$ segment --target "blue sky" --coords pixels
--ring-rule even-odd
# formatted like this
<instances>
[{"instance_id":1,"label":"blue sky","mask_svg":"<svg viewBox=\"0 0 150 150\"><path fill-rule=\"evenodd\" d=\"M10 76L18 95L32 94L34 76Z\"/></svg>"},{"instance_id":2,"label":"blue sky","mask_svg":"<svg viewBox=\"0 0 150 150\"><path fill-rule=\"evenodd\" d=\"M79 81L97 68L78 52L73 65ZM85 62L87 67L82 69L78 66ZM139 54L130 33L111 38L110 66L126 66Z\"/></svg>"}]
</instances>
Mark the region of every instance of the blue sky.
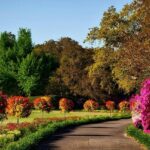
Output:
<instances>
[{"instance_id":1,"label":"blue sky","mask_svg":"<svg viewBox=\"0 0 150 150\"><path fill-rule=\"evenodd\" d=\"M108 8L109 6L113 5L119 10L127 3L129 3L133 0L0 0L0 32L7 31L17 34L18 29L21 27L25 27L31 29L32 35L33 43L37 44L38 43L42 43L50 39L58 40L62 37L66 37L67 36L72 38L76 40L84 46L87 46L82 43L91 27L98 26L103 14Z\"/></svg>"}]
</instances>

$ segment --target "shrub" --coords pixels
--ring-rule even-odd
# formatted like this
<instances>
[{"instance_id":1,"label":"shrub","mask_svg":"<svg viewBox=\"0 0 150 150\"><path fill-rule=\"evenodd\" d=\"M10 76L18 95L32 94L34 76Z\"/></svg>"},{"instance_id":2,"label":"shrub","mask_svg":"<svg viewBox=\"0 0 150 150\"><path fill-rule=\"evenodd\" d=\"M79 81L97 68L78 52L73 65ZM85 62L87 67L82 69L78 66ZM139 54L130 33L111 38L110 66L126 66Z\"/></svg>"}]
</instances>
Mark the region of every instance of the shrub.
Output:
<instances>
[{"instance_id":1,"label":"shrub","mask_svg":"<svg viewBox=\"0 0 150 150\"><path fill-rule=\"evenodd\" d=\"M6 117L6 113L7 101L7 95L6 95L1 92L0 93L0 120L2 120Z\"/></svg>"},{"instance_id":2,"label":"shrub","mask_svg":"<svg viewBox=\"0 0 150 150\"><path fill-rule=\"evenodd\" d=\"M44 96L42 97L36 98L34 101L34 107L43 111L50 112L51 110L52 108L53 110L52 98L48 96Z\"/></svg>"},{"instance_id":3,"label":"shrub","mask_svg":"<svg viewBox=\"0 0 150 150\"><path fill-rule=\"evenodd\" d=\"M120 102L118 106L119 106L119 110L122 112L128 111L129 109L129 102L125 100L124 100Z\"/></svg>"},{"instance_id":4,"label":"shrub","mask_svg":"<svg viewBox=\"0 0 150 150\"><path fill-rule=\"evenodd\" d=\"M99 106L98 102L97 102L94 100L90 99L86 101L83 106L84 108L84 110L89 111L93 111L99 108Z\"/></svg>"},{"instance_id":5,"label":"shrub","mask_svg":"<svg viewBox=\"0 0 150 150\"><path fill-rule=\"evenodd\" d=\"M150 133L150 78L148 79L147 79L143 82L142 87L140 91L141 99L141 107L142 109L141 113L142 125L144 129L144 131Z\"/></svg>"},{"instance_id":6,"label":"shrub","mask_svg":"<svg viewBox=\"0 0 150 150\"><path fill-rule=\"evenodd\" d=\"M115 106L115 105L114 101L108 100L108 102L107 100L105 104L107 109L111 111L114 110Z\"/></svg>"},{"instance_id":7,"label":"shrub","mask_svg":"<svg viewBox=\"0 0 150 150\"><path fill-rule=\"evenodd\" d=\"M59 102L59 107L62 111L63 112L67 112L71 111L74 107L74 105L73 101L66 98L61 98Z\"/></svg>"},{"instance_id":8,"label":"shrub","mask_svg":"<svg viewBox=\"0 0 150 150\"><path fill-rule=\"evenodd\" d=\"M33 103L30 103L28 98L27 97L19 96L14 96L7 99L7 106L6 110L9 115L15 116L17 117L17 121L19 124L19 118L23 117L21 118L27 117L31 114L32 104Z\"/></svg>"}]
</instances>

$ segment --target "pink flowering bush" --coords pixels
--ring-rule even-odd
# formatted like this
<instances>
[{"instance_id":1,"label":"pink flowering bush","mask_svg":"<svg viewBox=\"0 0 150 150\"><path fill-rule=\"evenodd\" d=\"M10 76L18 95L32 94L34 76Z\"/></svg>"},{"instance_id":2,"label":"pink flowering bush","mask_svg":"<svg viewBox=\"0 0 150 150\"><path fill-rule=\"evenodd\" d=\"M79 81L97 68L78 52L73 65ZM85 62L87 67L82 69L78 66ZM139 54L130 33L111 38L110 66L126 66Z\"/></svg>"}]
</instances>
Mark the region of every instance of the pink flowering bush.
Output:
<instances>
[{"instance_id":1,"label":"pink flowering bush","mask_svg":"<svg viewBox=\"0 0 150 150\"><path fill-rule=\"evenodd\" d=\"M140 91L141 97L141 104L142 110L141 114L142 124L145 132L146 132L150 133L150 78L148 79L147 79L143 82L142 87Z\"/></svg>"},{"instance_id":2,"label":"pink flowering bush","mask_svg":"<svg viewBox=\"0 0 150 150\"><path fill-rule=\"evenodd\" d=\"M136 95L131 97L130 102L130 107L132 114L132 119L135 126L139 128L143 128L145 133L150 133L150 78L146 79L143 83L140 91L140 95Z\"/></svg>"}]
</instances>

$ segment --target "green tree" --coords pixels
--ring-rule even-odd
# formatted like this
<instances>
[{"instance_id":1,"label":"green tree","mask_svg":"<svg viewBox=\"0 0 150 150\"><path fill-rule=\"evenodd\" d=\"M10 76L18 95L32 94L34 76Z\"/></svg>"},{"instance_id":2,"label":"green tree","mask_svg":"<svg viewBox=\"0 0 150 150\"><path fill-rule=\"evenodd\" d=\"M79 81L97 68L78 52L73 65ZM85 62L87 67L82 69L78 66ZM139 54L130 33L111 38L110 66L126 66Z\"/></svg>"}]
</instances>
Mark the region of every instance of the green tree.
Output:
<instances>
[{"instance_id":1,"label":"green tree","mask_svg":"<svg viewBox=\"0 0 150 150\"><path fill-rule=\"evenodd\" d=\"M15 37L16 36L9 32L2 32L0 36L0 90L2 90L9 94L11 94L18 91L17 80L17 59L15 46L16 44ZM12 89L10 88L13 87Z\"/></svg>"},{"instance_id":2,"label":"green tree","mask_svg":"<svg viewBox=\"0 0 150 150\"><path fill-rule=\"evenodd\" d=\"M48 82L49 76L51 72L52 68L53 70L54 61L52 57L50 59L50 57L43 54L42 56L37 56L33 53L29 54L28 54L26 58L22 59L24 60L20 63L20 66L18 70L18 78L19 86L22 90L24 94L30 96L31 94L34 95L41 94L43 93L45 89L44 89L46 85Z\"/></svg>"},{"instance_id":3,"label":"green tree","mask_svg":"<svg viewBox=\"0 0 150 150\"><path fill-rule=\"evenodd\" d=\"M20 59L25 57L30 53L32 52L33 45L32 47L31 31L28 29L20 28L18 34L17 44L18 52L18 56Z\"/></svg>"}]
</instances>

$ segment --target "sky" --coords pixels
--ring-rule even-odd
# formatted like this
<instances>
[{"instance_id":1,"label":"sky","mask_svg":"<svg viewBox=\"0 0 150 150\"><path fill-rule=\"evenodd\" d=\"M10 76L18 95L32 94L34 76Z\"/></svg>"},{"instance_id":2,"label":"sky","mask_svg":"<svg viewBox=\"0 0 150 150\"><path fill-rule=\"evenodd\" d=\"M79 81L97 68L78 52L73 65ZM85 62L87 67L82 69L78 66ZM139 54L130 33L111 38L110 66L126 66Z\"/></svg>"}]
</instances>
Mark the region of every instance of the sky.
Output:
<instances>
[{"instance_id":1,"label":"sky","mask_svg":"<svg viewBox=\"0 0 150 150\"><path fill-rule=\"evenodd\" d=\"M42 43L51 39L58 40L62 37L70 37L75 40L79 42L81 45L86 46L83 42L90 28L98 26L103 15L104 11L106 11L111 5L115 6L118 11L126 4L131 2L133 0L0 0L0 32L6 31L11 32L17 35L19 28L28 28L31 30L33 43L38 44Z\"/></svg>"}]
</instances>

